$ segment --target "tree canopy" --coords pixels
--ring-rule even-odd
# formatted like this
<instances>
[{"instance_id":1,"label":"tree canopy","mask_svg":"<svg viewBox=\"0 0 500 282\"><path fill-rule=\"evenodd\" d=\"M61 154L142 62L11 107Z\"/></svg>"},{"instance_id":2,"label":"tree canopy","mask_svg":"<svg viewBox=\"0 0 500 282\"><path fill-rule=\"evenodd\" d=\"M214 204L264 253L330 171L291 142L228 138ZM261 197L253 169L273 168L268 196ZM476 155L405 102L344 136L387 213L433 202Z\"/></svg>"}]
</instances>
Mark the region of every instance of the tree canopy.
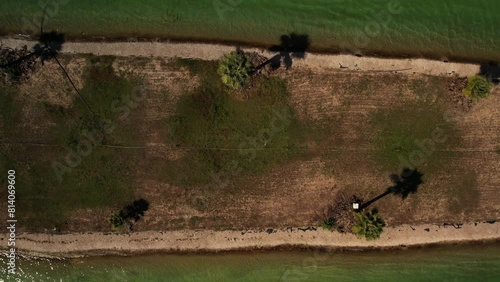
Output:
<instances>
[{"instance_id":1,"label":"tree canopy","mask_svg":"<svg viewBox=\"0 0 500 282\"><path fill-rule=\"evenodd\" d=\"M250 75L253 70L253 66L243 52L239 51L235 51L224 55L219 65L218 72L221 77L223 83L228 86L234 89L245 87L250 81L251 76Z\"/></svg>"},{"instance_id":2,"label":"tree canopy","mask_svg":"<svg viewBox=\"0 0 500 282\"><path fill-rule=\"evenodd\" d=\"M490 93L491 88L491 84L489 79L485 77L480 75L476 75L476 76L469 77L468 80L467 84L464 90L464 95L470 97L474 101L480 98L486 98Z\"/></svg>"},{"instance_id":3,"label":"tree canopy","mask_svg":"<svg viewBox=\"0 0 500 282\"><path fill-rule=\"evenodd\" d=\"M353 233L357 235L359 238L364 237L368 240L378 239L383 231L385 224L381 217L378 215L378 211L375 209L362 213L355 213L355 222L352 228Z\"/></svg>"}]
</instances>

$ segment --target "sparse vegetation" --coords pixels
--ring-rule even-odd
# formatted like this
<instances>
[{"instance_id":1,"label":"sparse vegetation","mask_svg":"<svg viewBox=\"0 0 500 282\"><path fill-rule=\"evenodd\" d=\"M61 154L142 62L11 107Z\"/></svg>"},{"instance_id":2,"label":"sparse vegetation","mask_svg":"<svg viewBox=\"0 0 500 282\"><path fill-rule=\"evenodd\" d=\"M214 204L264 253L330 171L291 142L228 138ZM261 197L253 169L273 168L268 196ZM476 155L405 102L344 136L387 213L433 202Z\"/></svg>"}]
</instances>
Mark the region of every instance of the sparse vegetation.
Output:
<instances>
[{"instance_id":1,"label":"sparse vegetation","mask_svg":"<svg viewBox=\"0 0 500 282\"><path fill-rule=\"evenodd\" d=\"M323 228L328 230L332 230L336 229L336 222L335 218L329 217L323 221L322 226Z\"/></svg>"},{"instance_id":2,"label":"sparse vegetation","mask_svg":"<svg viewBox=\"0 0 500 282\"><path fill-rule=\"evenodd\" d=\"M85 156L72 155L67 157L72 151L76 152L80 141L93 143L88 133L96 130L102 133L102 128L98 121L103 118L111 120L116 129L102 142L114 143L127 142L138 144L130 136L120 123L119 116L124 113L113 111L113 101L120 101L126 95L133 93L133 89L140 81L119 76L114 73L111 65L113 58L106 57L91 59L83 77L84 87L79 91L94 111L95 117L88 111L79 99L75 99L73 104L69 107L54 105L47 101L42 101L38 104L31 102L41 117L46 116L46 120L36 121L44 125L50 139L41 141L53 144L49 147L29 147L17 146L10 148L2 147L8 158L23 152L35 157L27 158L13 158L12 165L23 179L17 186L17 192L22 200L24 209L20 210L18 214L25 222L30 222L29 227L35 229L40 227L51 228L65 221L72 211L79 209L105 207L114 204L123 204L131 200L133 189L130 172L137 161L135 153L127 151L117 154L114 150L97 145L93 146L89 154ZM0 107L5 107L0 116L3 129L1 138L12 143L22 137L18 131L20 127L22 107L28 107L29 103L23 104L16 92L17 85L2 85L0 89ZM52 166L55 161L68 167L60 183ZM24 142L41 142L35 138ZM72 167L68 166L68 160L72 161ZM124 106L123 101L115 106Z\"/></svg>"},{"instance_id":3,"label":"sparse vegetation","mask_svg":"<svg viewBox=\"0 0 500 282\"><path fill-rule=\"evenodd\" d=\"M352 232L360 238L364 237L368 240L378 239L383 231L385 224L381 217L380 217L376 209L371 210L364 213L355 213L354 218L355 216L355 222L352 228Z\"/></svg>"},{"instance_id":4,"label":"sparse vegetation","mask_svg":"<svg viewBox=\"0 0 500 282\"><path fill-rule=\"evenodd\" d=\"M0 46L0 82L5 82L9 83L13 82L17 82L28 79L31 74L34 70L37 63L37 59L38 57L34 55L32 51L27 49L26 45L21 48L17 49L13 49Z\"/></svg>"},{"instance_id":5,"label":"sparse vegetation","mask_svg":"<svg viewBox=\"0 0 500 282\"><path fill-rule=\"evenodd\" d=\"M489 96L491 89L491 81L487 78L481 75L477 75L475 76L469 77L467 81L467 84L464 90L464 95L471 98L474 102L481 98L485 98Z\"/></svg>"},{"instance_id":6,"label":"sparse vegetation","mask_svg":"<svg viewBox=\"0 0 500 282\"><path fill-rule=\"evenodd\" d=\"M144 215L145 211L149 210L149 202L143 199L138 199L129 204L119 211L112 214L109 220L111 224L112 229L116 231L122 231L126 224L128 229L130 232L133 227L132 221L136 222L141 219Z\"/></svg>"},{"instance_id":7,"label":"sparse vegetation","mask_svg":"<svg viewBox=\"0 0 500 282\"><path fill-rule=\"evenodd\" d=\"M18 106L15 100L15 94L17 90L15 86L5 86L0 83L0 112L1 122L0 124L4 130L0 130L0 139L3 139L7 137L7 134L12 134L11 129L12 131L15 124L15 120L18 115L16 109Z\"/></svg>"},{"instance_id":8,"label":"sparse vegetation","mask_svg":"<svg viewBox=\"0 0 500 282\"><path fill-rule=\"evenodd\" d=\"M147 66L132 69L133 73L155 82L166 73L171 80L162 80L137 108L130 109L130 115L121 122L119 118L124 112L117 113L106 107L115 99L121 100L139 80L128 74L112 72L110 63L122 70L138 62L122 58L114 62L112 57L88 57L87 69L80 69L85 57L78 55L60 55L59 59L74 80L83 97L99 117L109 117L115 122L115 130L107 136L106 144L130 146L129 148L97 147L66 175L60 184L51 167L52 160L64 163L68 150L79 140L80 128L93 128L92 119L77 96L60 103L49 89L73 90L53 60L34 72L31 80L2 86L0 122L0 167L4 170L15 169L19 180L16 187L21 208L18 212L23 232L39 232L57 230L64 232L110 231L111 213L132 202L135 196L153 197L162 203L147 213L148 219L133 227L143 230L169 230L185 228L240 229L285 228L289 226L307 226L313 218L317 224L341 232L351 232L355 220L352 205L352 193L374 198L388 186L386 176L400 165L398 153L409 155L421 147L413 141L431 138L433 129L439 126L447 137L446 141L438 144L419 169L425 174L426 184L400 206L401 198L391 196L375 205L391 224L447 220L462 220L465 215L480 219L496 213L491 203L493 179L484 176L494 174L496 152L477 152L473 136L496 124L499 119L481 119L476 111L470 112L466 124L459 118L443 119L443 112L456 107L448 94L449 77L407 77L396 74L363 74L317 72L309 73L293 66L283 79L279 70L276 77L259 76L252 80L252 87L234 91L224 85L217 71L218 62L182 59L170 60L161 68L156 68L157 61L154 57ZM276 110L289 118L287 124L278 119L271 139L267 134ZM471 164L484 163L483 168L475 173L465 173ZM484 148L496 147L489 136L480 140ZM114 215L115 225L120 229L128 225ZM47 84L43 79L53 75L56 79ZM403 149L392 141L402 140ZM322 163L327 174L321 175ZM349 196L337 199L342 192ZM0 191L0 197L6 197L5 191ZM214 182L218 176L222 182Z\"/></svg>"},{"instance_id":9,"label":"sparse vegetation","mask_svg":"<svg viewBox=\"0 0 500 282\"><path fill-rule=\"evenodd\" d=\"M288 103L288 95L285 81L275 77L258 79L255 86L245 92L249 98L243 101L239 99L232 97L218 80L214 80L212 74L206 69L212 66L207 62L205 66L188 61L190 69L195 71L201 80L201 84L193 92L181 97L177 105L176 115L170 120L171 139L179 146L193 148L188 156L173 163L168 163L165 172L169 180L176 183L191 184L206 183L214 179L214 174L223 173L225 179L230 173L232 178L238 174L242 175L248 173L261 172L274 165L289 159L297 154L298 136L294 114Z\"/></svg>"},{"instance_id":10,"label":"sparse vegetation","mask_svg":"<svg viewBox=\"0 0 500 282\"><path fill-rule=\"evenodd\" d=\"M113 230L116 231L120 231L124 229L125 225L125 221L122 217L120 212L115 212L110 216L109 221Z\"/></svg>"},{"instance_id":11,"label":"sparse vegetation","mask_svg":"<svg viewBox=\"0 0 500 282\"><path fill-rule=\"evenodd\" d=\"M459 143L461 138L453 124L445 115L446 109L446 98L441 94L447 92L446 85L435 77L431 77L413 82L410 86L413 88L414 94L418 95L418 99L396 107L392 107L372 113L371 118L371 125L375 128L379 128L373 141L377 149L375 153L381 168L391 171L399 170L403 167L414 168L423 168L423 166L436 168L443 164L443 158L438 154L443 154L443 150L449 148L450 144ZM433 138L437 135L441 138Z\"/></svg>"},{"instance_id":12,"label":"sparse vegetation","mask_svg":"<svg viewBox=\"0 0 500 282\"><path fill-rule=\"evenodd\" d=\"M136 92L135 88L139 86L141 81L134 77L125 77L117 75L111 66L115 58L107 56L101 57L89 56L87 59L88 65L84 74L85 83L80 92L83 98L89 106L92 112L90 112L80 100L76 100L73 107L66 109L46 103L42 106L58 125L53 132L59 139L63 146L76 147L84 132L95 132L95 134L103 136L102 144L116 144L129 142L132 140L120 140L124 134L118 134L126 129L115 126L111 135L106 128L110 123L117 124L120 117L124 116L129 114L131 106L136 104L131 95Z\"/></svg>"},{"instance_id":13,"label":"sparse vegetation","mask_svg":"<svg viewBox=\"0 0 500 282\"><path fill-rule=\"evenodd\" d=\"M352 228L354 220L353 214L352 203L361 201L355 195L349 195L343 192L339 192L334 198L332 204L326 207L322 215L322 218L327 218L321 222L321 223L324 228L330 230L334 229L339 232L350 232Z\"/></svg>"},{"instance_id":14,"label":"sparse vegetation","mask_svg":"<svg viewBox=\"0 0 500 282\"><path fill-rule=\"evenodd\" d=\"M251 76L251 72L253 71L253 67L249 60L243 52L238 50L239 51L234 51L228 54L225 54L220 63L218 68L218 72L221 77L223 83L228 86L234 89L242 88L246 86L250 82Z\"/></svg>"}]
</instances>

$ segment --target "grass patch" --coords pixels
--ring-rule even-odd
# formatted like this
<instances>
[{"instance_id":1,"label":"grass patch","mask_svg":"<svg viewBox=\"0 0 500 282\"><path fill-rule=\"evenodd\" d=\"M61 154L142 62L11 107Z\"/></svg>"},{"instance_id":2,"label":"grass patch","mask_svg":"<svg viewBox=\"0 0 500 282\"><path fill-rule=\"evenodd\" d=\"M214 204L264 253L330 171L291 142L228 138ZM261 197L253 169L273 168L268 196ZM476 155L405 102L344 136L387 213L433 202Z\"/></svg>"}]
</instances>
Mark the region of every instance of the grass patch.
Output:
<instances>
[{"instance_id":1,"label":"grass patch","mask_svg":"<svg viewBox=\"0 0 500 282\"><path fill-rule=\"evenodd\" d=\"M15 125L18 120L19 106L15 100L15 96L17 87L13 85L9 86L0 84L0 123L2 130L0 130L0 139L5 139L9 134L11 130L14 130Z\"/></svg>"},{"instance_id":2,"label":"grass patch","mask_svg":"<svg viewBox=\"0 0 500 282\"><path fill-rule=\"evenodd\" d=\"M480 193L478 189L477 176L475 172L469 171L465 171L461 173L462 176L456 179L456 183L454 185L450 185L450 190L448 191L449 199L448 203L449 205L449 210L454 214L458 214L462 212L466 212L474 210L476 208L479 201Z\"/></svg>"},{"instance_id":3,"label":"grass patch","mask_svg":"<svg viewBox=\"0 0 500 282\"><path fill-rule=\"evenodd\" d=\"M204 217L194 216L190 218L189 222L191 227L198 227L198 225L204 221Z\"/></svg>"},{"instance_id":4,"label":"grass patch","mask_svg":"<svg viewBox=\"0 0 500 282\"><path fill-rule=\"evenodd\" d=\"M133 162L123 155L117 156L114 152L101 148L96 148L91 154L83 159L80 165L64 175L63 181L59 182L52 168L52 160L48 161L38 159L20 160L12 162L9 167L16 170L17 182L16 188L18 205L22 207L18 212L18 217L24 222L24 226L32 230L38 230L44 228L51 229L64 223L72 211L77 209L120 206L130 201L133 197L133 188L130 184L130 172L134 167ZM39 151L39 155L48 155ZM54 161L63 161L58 159Z\"/></svg>"},{"instance_id":5,"label":"grass patch","mask_svg":"<svg viewBox=\"0 0 500 282\"><path fill-rule=\"evenodd\" d=\"M79 144L93 142L87 133L92 133L95 138L102 134L104 144L137 144L131 134L126 132L130 129L121 125L121 119L134 109L128 105L134 102L131 96L136 86L140 85L141 80L117 75L112 68L113 58L88 56L88 65L84 74L84 85L80 92L83 98L92 110L93 114L88 110L80 99L75 99L71 107L67 108L44 103L40 107L55 124L51 132L62 145L54 152L53 148L38 148L28 158L16 158L12 165L18 173L20 179L17 188L19 205L23 207L17 214L31 230L51 229L64 223L75 209L120 207L133 200L133 172L136 168L136 163L141 155L130 152L100 146L99 142L94 144L88 155L79 155L80 161L73 160L77 165L71 169L66 156L71 152L78 152ZM54 162L68 167L60 182L53 168ZM19 153L10 149L3 152L12 158ZM8 120L13 117L1 117ZM4 111L3 115L12 114ZM25 149L31 150L32 146Z\"/></svg>"},{"instance_id":6,"label":"grass patch","mask_svg":"<svg viewBox=\"0 0 500 282\"><path fill-rule=\"evenodd\" d=\"M437 167L442 159L434 152L456 146L461 140L456 128L446 118L444 114L446 108L443 84L438 78L427 78L413 82L410 89L419 96L417 100L405 105L378 111L372 114L370 120L372 127L378 129L375 139L378 159L384 168L395 171L402 166L419 167L423 165Z\"/></svg>"},{"instance_id":7,"label":"grass patch","mask_svg":"<svg viewBox=\"0 0 500 282\"><path fill-rule=\"evenodd\" d=\"M88 65L84 75L85 84L80 93L84 101L76 99L72 107L67 109L62 107L52 105L45 103L42 106L45 110L57 124L54 133L64 146L75 148L82 137L82 133L87 132L95 132L104 135L104 139L103 143L114 144L131 144L138 143L127 138L131 134L121 134L128 130L119 126L119 121L127 117L129 113L137 104L132 95L140 84L140 80L136 78L128 78L117 75L111 67L115 57L104 56L102 57L90 56L87 59ZM118 125L113 127L112 134L107 133L106 126L112 125ZM92 112L90 112L84 104L86 103Z\"/></svg>"},{"instance_id":8,"label":"grass patch","mask_svg":"<svg viewBox=\"0 0 500 282\"><path fill-rule=\"evenodd\" d=\"M222 86L219 75L217 74L218 62L216 61L205 61L201 60L180 58L176 58L168 62L169 66L175 70L179 70L182 68L187 68L191 74L199 77L207 82L209 81L220 84L218 86Z\"/></svg>"},{"instance_id":9,"label":"grass patch","mask_svg":"<svg viewBox=\"0 0 500 282\"><path fill-rule=\"evenodd\" d=\"M191 148L189 156L168 164L165 173L170 181L187 185L206 183L212 180L214 174L237 175L262 172L297 155L298 134L297 125L292 109L288 103L288 94L285 82L278 78L260 78L252 88L244 93L250 98L244 101L235 98L221 82L216 72L218 65L211 62L185 60L175 62L189 68L191 72L200 78L201 84L194 91L183 96L178 102L176 115L169 121L171 140L181 147Z\"/></svg>"}]
</instances>

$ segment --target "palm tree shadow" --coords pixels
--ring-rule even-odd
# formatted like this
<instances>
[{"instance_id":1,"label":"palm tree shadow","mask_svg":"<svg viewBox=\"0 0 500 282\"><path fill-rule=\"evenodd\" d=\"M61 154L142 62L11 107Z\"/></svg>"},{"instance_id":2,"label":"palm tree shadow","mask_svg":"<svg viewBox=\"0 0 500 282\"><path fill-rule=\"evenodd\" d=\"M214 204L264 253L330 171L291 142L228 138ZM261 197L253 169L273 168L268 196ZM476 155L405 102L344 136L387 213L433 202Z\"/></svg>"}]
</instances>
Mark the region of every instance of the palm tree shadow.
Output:
<instances>
[{"instance_id":1,"label":"palm tree shadow","mask_svg":"<svg viewBox=\"0 0 500 282\"><path fill-rule=\"evenodd\" d=\"M480 70L480 74L484 76L489 77L492 81L493 83L498 84L500 83L500 66L497 65L499 64L491 63L489 64L487 64L481 65Z\"/></svg>"},{"instance_id":2,"label":"palm tree shadow","mask_svg":"<svg viewBox=\"0 0 500 282\"><path fill-rule=\"evenodd\" d=\"M401 197L404 201L410 194L414 194L418 192L418 188L423 182L422 178L423 174L416 169L404 168L400 174L391 174L390 178L393 185L387 188L385 192L366 202L361 205L361 210L367 207L373 203L381 199L390 194Z\"/></svg>"},{"instance_id":3,"label":"palm tree shadow","mask_svg":"<svg viewBox=\"0 0 500 282\"><path fill-rule=\"evenodd\" d=\"M53 31L49 32L42 32L40 36L37 44L33 47L34 53L41 57L42 63L46 60L56 57L59 52L60 52L65 41L65 37L63 33L60 33Z\"/></svg>"},{"instance_id":4,"label":"palm tree shadow","mask_svg":"<svg viewBox=\"0 0 500 282\"><path fill-rule=\"evenodd\" d=\"M279 45L274 45L269 48L269 51L273 52L277 52L277 54L257 67L257 70L269 64L273 70L277 69L281 66L282 61L286 69L292 68L294 58L302 59L305 58L305 51L309 48L310 42L308 34L300 34L292 33L288 35L281 35Z\"/></svg>"},{"instance_id":5,"label":"palm tree shadow","mask_svg":"<svg viewBox=\"0 0 500 282\"><path fill-rule=\"evenodd\" d=\"M43 15L42 20L40 26L40 35L38 39L38 43L33 46L33 51L27 55L23 56L16 60L0 66L0 68L8 68L14 66L18 66L25 60L30 58L34 56L40 58L42 66L46 60L54 59L68 80L80 99L91 114L94 115L94 113L86 102L81 95L78 89L68 73L64 67L60 62L57 57L57 56L62 49L62 47L65 41L65 34L54 31L48 32L44 32L44 22L45 18L46 10L48 3L47 4L43 11Z\"/></svg>"}]
</instances>

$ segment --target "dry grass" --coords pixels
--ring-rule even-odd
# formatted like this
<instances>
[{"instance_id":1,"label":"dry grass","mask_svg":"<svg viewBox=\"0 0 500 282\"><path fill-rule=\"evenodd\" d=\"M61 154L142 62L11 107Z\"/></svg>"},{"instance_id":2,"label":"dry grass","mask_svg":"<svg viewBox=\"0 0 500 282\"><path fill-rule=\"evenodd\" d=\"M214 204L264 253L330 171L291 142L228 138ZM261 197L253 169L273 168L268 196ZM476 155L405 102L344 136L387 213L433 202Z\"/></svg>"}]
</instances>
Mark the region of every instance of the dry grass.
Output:
<instances>
[{"instance_id":1,"label":"dry grass","mask_svg":"<svg viewBox=\"0 0 500 282\"><path fill-rule=\"evenodd\" d=\"M431 129L443 122L436 118L446 113L450 139L431 155L426 163L419 168L424 175L424 182L418 192L404 200L390 195L374 204L388 224L496 219L500 217L500 159L497 151L500 146L500 96L497 89L488 99L479 102L468 112L460 111L447 95L448 78L381 74L344 73L332 71L315 72L299 69L279 72L279 76L287 81L290 104L298 119L298 125L303 137L299 157L258 174L231 175L232 182L223 187L212 182L187 186L165 177L166 166L183 159L191 152L168 140L171 133L168 121L176 113L178 100L200 85L200 78L192 68L159 59L140 60L121 58L113 62L114 69L143 79L150 89L141 105L130 111L130 115L122 123L121 140L132 140L127 145L145 147L136 149L102 148L112 159L124 161L120 167L133 191L127 198L144 198L150 201L150 208L143 219L135 226L135 230L150 230L192 228L235 229L319 225L317 215L333 202L335 195L340 192L368 199L381 193L390 185L389 174L397 172L395 155L381 147L379 140L395 127L401 136L409 139L409 151L414 150L411 138L425 138ZM50 87L35 81L19 87L37 93L36 100L27 95L15 95L12 106L21 109L11 116L3 115L0 124L10 126L11 131L2 131L2 137L15 143L1 145L3 171L14 162L22 162L20 175L31 188L32 197L38 197L50 189L51 161L65 156L51 132L55 125L39 105L44 101L56 101L49 89L64 89L69 86L65 80L54 79ZM23 207L56 218L44 225L37 225L36 230L52 229L54 224L63 222L62 231L110 230L106 221L111 212L120 207L112 197L100 207L72 207L67 214L50 213L35 206ZM69 56L64 61L76 81L84 80L79 65L85 57ZM62 91L61 106L72 105L75 101ZM65 203L62 198L46 201L56 209ZM403 129L415 123L422 129L407 132ZM48 143L50 147L22 144L27 143ZM191 169L180 166L167 168L174 171ZM42 79L47 74L37 73L35 77ZM45 174L32 172L39 167ZM53 75L59 77L54 67Z\"/></svg>"}]
</instances>

